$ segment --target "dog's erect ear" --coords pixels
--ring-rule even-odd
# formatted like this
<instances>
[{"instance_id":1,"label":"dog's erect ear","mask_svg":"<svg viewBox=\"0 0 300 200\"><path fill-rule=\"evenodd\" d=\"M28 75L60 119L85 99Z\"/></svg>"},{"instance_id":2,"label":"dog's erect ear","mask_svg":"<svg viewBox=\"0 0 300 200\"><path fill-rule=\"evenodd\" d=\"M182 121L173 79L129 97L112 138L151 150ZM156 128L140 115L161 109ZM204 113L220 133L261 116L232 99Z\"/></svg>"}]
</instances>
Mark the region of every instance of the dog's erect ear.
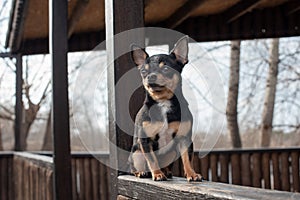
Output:
<instances>
[{"instance_id":1,"label":"dog's erect ear","mask_svg":"<svg viewBox=\"0 0 300 200\"><path fill-rule=\"evenodd\" d=\"M149 56L144 49L136 45L131 45L131 56L133 60L137 66L141 66Z\"/></svg>"},{"instance_id":2,"label":"dog's erect ear","mask_svg":"<svg viewBox=\"0 0 300 200\"><path fill-rule=\"evenodd\" d=\"M187 62L188 64L188 43L189 37L187 36L185 36L180 39L179 39L170 53L175 55L177 61L181 62L184 66Z\"/></svg>"}]
</instances>

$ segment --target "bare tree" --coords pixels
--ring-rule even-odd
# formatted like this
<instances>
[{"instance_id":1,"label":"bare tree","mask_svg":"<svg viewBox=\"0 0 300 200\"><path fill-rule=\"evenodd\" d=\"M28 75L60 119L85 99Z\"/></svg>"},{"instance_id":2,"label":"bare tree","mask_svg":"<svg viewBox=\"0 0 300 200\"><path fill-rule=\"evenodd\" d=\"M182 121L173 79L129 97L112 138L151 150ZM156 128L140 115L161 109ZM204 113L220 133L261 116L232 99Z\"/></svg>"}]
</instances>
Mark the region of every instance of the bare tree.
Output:
<instances>
[{"instance_id":1,"label":"bare tree","mask_svg":"<svg viewBox=\"0 0 300 200\"><path fill-rule=\"evenodd\" d=\"M272 39L270 51L269 66L268 76L266 86L265 94L265 98L263 108L262 119L260 135L261 133L261 146L264 147L268 147L270 144L270 138L272 131L272 126L274 109L276 92L277 78L278 73L279 53L279 38L274 38L276 39Z\"/></svg>"},{"instance_id":2,"label":"bare tree","mask_svg":"<svg viewBox=\"0 0 300 200\"><path fill-rule=\"evenodd\" d=\"M228 96L226 112L227 122L227 127L230 137L231 137L232 145L234 148L238 148L242 147L242 145L239 131L238 120L238 114L237 110L238 100L239 80L240 62L240 43L242 43L238 40L236 41L232 41L231 44L230 68L229 88L228 92Z\"/></svg>"}]
</instances>

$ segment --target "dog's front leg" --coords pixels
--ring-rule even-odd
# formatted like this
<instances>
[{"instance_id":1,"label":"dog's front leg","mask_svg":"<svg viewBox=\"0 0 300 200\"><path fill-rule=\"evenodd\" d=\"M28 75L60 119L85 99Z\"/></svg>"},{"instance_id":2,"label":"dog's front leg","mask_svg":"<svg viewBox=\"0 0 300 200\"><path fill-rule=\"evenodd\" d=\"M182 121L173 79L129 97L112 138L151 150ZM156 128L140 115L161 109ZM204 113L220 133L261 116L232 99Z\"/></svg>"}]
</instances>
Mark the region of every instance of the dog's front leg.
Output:
<instances>
[{"instance_id":1,"label":"dog's front leg","mask_svg":"<svg viewBox=\"0 0 300 200\"><path fill-rule=\"evenodd\" d=\"M159 166L157 158L153 150L153 144L150 140L149 138L143 138L141 139L140 140L140 147L144 155L147 162L148 166L151 171L152 175L152 179L155 181L160 181L167 180L166 176L164 174L161 170Z\"/></svg>"},{"instance_id":2,"label":"dog's front leg","mask_svg":"<svg viewBox=\"0 0 300 200\"><path fill-rule=\"evenodd\" d=\"M193 181L202 181L203 179L203 177L199 174L196 173L192 167L191 162L192 164L192 153L193 151L192 146L192 142L190 141L182 140L181 144L180 145L180 149L181 157L184 169L185 174L188 182Z\"/></svg>"}]
</instances>

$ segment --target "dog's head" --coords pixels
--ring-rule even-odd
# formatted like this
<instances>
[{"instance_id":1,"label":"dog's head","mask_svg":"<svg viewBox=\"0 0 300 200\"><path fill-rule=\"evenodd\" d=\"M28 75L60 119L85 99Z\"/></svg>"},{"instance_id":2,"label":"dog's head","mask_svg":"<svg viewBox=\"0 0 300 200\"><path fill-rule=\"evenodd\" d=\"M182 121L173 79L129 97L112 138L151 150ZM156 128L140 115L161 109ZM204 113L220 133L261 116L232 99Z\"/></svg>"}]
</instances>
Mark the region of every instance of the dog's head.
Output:
<instances>
[{"instance_id":1,"label":"dog's head","mask_svg":"<svg viewBox=\"0 0 300 200\"><path fill-rule=\"evenodd\" d=\"M178 41L175 45L172 51L168 54L160 54L154 55L150 57L145 50L137 46L133 45L132 48L132 57L139 70L143 80L144 87L151 97L155 100L164 100L172 98L176 89L181 86L181 73L184 66L188 61L188 38L189 37L185 36Z\"/></svg>"}]
</instances>

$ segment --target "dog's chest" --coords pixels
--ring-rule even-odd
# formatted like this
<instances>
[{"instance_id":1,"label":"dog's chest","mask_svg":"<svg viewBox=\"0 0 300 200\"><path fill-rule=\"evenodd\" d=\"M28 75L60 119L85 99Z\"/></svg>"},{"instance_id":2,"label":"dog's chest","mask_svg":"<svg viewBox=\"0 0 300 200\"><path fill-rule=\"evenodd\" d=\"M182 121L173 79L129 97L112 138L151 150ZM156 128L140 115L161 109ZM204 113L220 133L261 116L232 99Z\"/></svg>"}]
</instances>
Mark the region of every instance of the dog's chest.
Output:
<instances>
[{"instance_id":1,"label":"dog's chest","mask_svg":"<svg viewBox=\"0 0 300 200\"><path fill-rule=\"evenodd\" d=\"M159 103L158 102L158 106L160 109L161 114L162 118L162 125L158 133L158 140L159 148L165 147L167 145L171 142L173 138L172 136L174 132L174 130L169 127L167 115L168 112L171 111L171 102L167 100Z\"/></svg>"}]
</instances>

